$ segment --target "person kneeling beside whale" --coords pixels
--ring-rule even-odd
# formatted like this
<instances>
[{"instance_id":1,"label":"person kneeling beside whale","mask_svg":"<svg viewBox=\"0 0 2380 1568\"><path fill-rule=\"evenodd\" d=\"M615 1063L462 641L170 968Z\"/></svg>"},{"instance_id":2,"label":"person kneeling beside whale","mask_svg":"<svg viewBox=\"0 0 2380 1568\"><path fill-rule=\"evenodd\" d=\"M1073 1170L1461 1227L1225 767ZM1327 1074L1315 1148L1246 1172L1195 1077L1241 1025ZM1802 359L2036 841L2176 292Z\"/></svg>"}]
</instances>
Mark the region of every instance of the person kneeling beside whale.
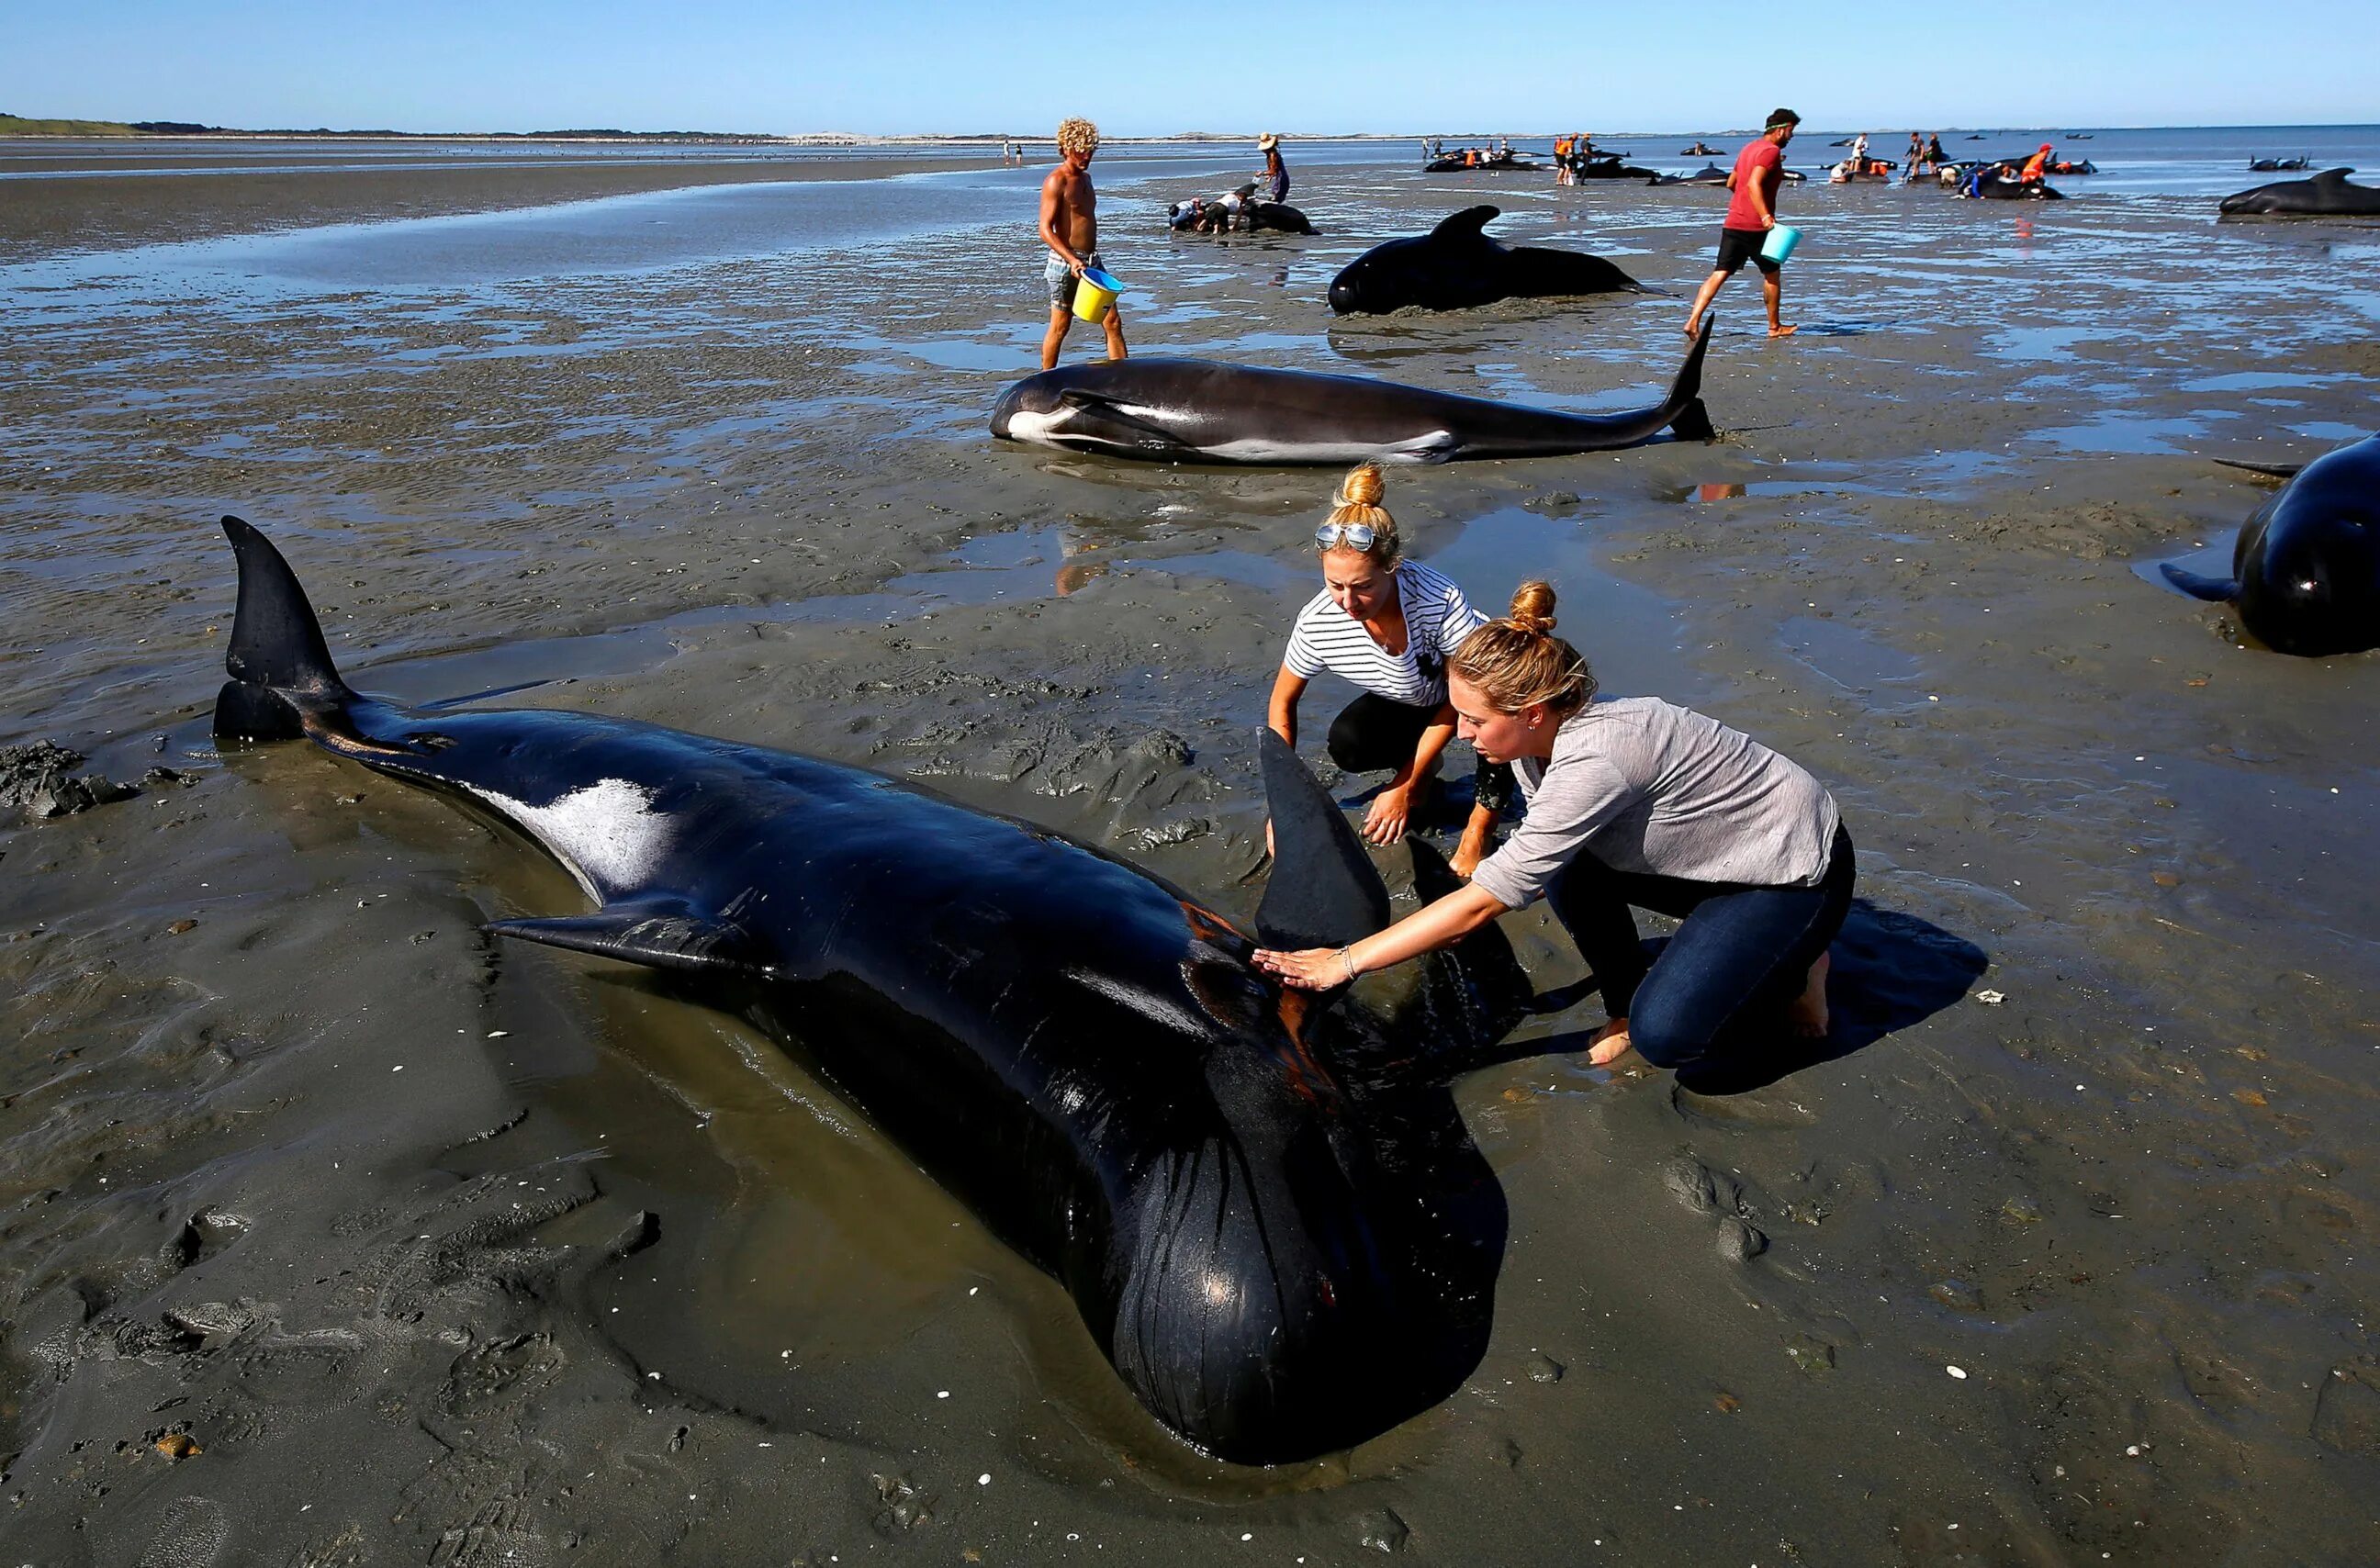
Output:
<instances>
[{"instance_id":1,"label":"person kneeling beside whale","mask_svg":"<svg viewBox=\"0 0 2380 1568\"><path fill-rule=\"evenodd\" d=\"M1383 930L1341 948L1257 952L1257 965L1293 987L1322 991L1447 945L1507 912L1545 896L1591 967L1609 1015L1587 1052L1591 1064L1609 1064L1633 1046L1648 1061L1716 1085L1760 1065L1763 1041L1755 1026L1775 1015L1806 1039L1826 1034L1828 948L1848 912L1855 872L1852 846L1831 795L1800 766L1714 720L1654 698L1596 700L1597 680L1572 646L1552 635L1554 593L1547 583L1526 582L1514 594L1511 615L1469 635L1449 664L1450 699L1463 734L1487 760L1512 764L1528 812L1505 846L1478 865L1468 883ZM1630 906L1677 916L1683 922L1648 968Z\"/></svg>"},{"instance_id":2,"label":"person kneeling beside whale","mask_svg":"<svg viewBox=\"0 0 2380 1568\"><path fill-rule=\"evenodd\" d=\"M1402 837L1457 724L1447 700L1446 663L1454 648L1487 621L1451 580L1424 565L1404 560L1395 521L1380 504L1385 483L1378 465L1363 464L1349 472L1334 498L1334 508L1316 533L1325 589L1300 610L1269 702L1268 725L1294 749L1299 701L1309 682L1327 670L1363 689L1331 723L1327 748L1333 763L1352 773L1390 770L1390 781L1372 798L1363 833L1371 844L1391 844ZM1475 777L1475 805L1450 865L1463 876L1477 866L1512 788L1512 771L1483 760Z\"/></svg>"}]
</instances>

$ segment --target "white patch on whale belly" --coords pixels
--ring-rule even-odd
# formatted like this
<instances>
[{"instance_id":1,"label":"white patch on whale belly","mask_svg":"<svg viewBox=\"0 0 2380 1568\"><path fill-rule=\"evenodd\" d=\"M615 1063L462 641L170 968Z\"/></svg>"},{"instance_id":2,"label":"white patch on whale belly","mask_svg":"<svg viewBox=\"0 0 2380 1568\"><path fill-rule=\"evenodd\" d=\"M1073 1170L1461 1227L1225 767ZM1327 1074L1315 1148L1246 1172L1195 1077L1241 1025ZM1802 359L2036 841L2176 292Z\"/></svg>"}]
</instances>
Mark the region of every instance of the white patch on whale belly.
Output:
<instances>
[{"instance_id":1,"label":"white patch on whale belly","mask_svg":"<svg viewBox=\"0 0 2380 1568\"><path fill-rule=\"evenodd\" d=\"M1201 448L1208 455L1229 462L1334 464L1369 460L1390 464L1427 464L1443 462L1456 445L1451 432L1440 429L1392 443L1361 442L1293 442L1261 436L1248 437Z\"/></svg>"},{"instance_id":2,"label":"white patch on whale belly","mask_svg":"<svg viewBox=\"0 0 2380 1568\"><path fill-rule=\"evenodd\" d=\"M1046 445L1057 445L1055 427L1063 419L1068 410L1062 409L1050 412L1015 411L1009 416L1008 434L1011 439Z\"/></svg>"},{"instance_id":3,"label":"white patch on whale belly","mask_svg":"<svg viewBox=\"0 0 2380 1568\"><path fill-rule=\"evenodd\" d=\"M671 838L671 820L652 810L653 792L646 786L612 777L570 792L543 806L532 806L488 789L469 786L472 793L530 833L570 871L590 896L601 903L604 886L622 890L650 883Z\"/></svg>"}]
</instances>

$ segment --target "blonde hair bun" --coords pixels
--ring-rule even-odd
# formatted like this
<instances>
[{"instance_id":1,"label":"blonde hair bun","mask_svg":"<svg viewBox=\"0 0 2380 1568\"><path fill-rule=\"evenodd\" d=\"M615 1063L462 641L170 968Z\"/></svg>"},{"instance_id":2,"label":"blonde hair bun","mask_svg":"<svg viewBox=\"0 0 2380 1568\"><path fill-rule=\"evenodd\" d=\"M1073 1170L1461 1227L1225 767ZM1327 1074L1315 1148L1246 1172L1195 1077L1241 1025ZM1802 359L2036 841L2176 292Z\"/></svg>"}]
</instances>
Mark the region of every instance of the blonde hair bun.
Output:
<instances>
[{"instance_id":1,"label":"blonde hair bun","mask_svg":"<svg viewBox=\"0 0 2380 1568\"><path fill-rule=\"evenodd\" d=\"M1375 507L1379 505L1385 491L1384 475L1377 464L1366 463L1352 469L1342 481L1334 500L1334 506Z\"/></svg>"},{"instance_id":2,"label":"blonde hair bun","mask_svg":"<svg viewBox=\"0 0 2380 1568\"><path fill-rule=\"evenodd\" d=\"M1514 625L1527 631L1542 635L1550 633L1557 624L1555 616L1556 594L1551 585L1544 580L1533 579L1519 584L1511 601L1510 618Z\"/></svg>"}]
</instances>

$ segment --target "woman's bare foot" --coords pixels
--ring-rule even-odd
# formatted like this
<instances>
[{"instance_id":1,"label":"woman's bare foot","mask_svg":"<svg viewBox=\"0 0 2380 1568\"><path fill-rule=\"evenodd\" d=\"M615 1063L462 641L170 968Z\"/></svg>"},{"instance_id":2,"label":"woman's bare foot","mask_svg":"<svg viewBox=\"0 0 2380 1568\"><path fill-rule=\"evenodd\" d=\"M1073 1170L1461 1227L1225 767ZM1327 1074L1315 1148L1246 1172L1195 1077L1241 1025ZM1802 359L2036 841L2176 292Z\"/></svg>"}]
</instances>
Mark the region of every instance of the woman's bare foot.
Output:
<instances>
[{"instance_id":1,"label":"woman's bare foot","mask_svg":"<svg viewBox=\"0 0 2380 1568\"><path fill-rule=\"evenodd\" d=\"M1780 323L1770 327L1767 334L1772 338L1790 336L1798 332L1798 325Z\"/></svg>"},{"instance_id":2,"label":"woman's bare foot","mask_svg":"<svg viewBox=\"0 0 2380 1568\"><path fill-rule=\"evenodd\" d=\"M1700 326L1700 320L1699 315L1689 319L1682 328L1683 334L1691 339L1697 335Z\"/></svg>"},{"instance_id":3,"label":"woman's bare foot","mask_svg":"<svg viewBox=\"0 0 2380 1568\"><path fill-rule=\"evenodd\" d=\"M1625 1054L1631 1048L1628 1021L1624 1018L1610 1020L1594 1036L1587 1052L1588 1064L1597 1066L1608 1066Z\"/></svg>"},{"instance_id":4,"label":"woman's bare foot","mask_svg":"<svg viewBox=\"0 0 2380 1568\"><path fill-rule=\"evenodd\" d=\"M1830 1015L1827 996L1827 985L1831 965L1830 954L1823 952L1810 968L1804 991L1787 1010L1788 1022L1796 1037L1814 1039L1824 1039L1829 1029Z\"/></svg>"}]
</instances>

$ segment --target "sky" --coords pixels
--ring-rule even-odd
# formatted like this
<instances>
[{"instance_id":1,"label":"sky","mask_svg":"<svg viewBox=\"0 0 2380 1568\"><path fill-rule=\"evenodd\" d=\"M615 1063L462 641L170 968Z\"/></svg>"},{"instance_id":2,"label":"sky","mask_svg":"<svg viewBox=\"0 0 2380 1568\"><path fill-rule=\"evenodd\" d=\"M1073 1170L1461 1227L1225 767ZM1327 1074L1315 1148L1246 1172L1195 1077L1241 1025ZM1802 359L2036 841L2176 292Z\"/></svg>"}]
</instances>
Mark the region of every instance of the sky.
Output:
<instances>
[{"instance_id":1,"label":"sky","mask_svg":"<svg viewBox=\"0 0 2380 1568\"><path fill-rule=\"evenodd\" d=\"M1110 137L1269 129L1288 133L1723 129L1756 125L1771 106L1791 105L1816 128L2355 124L2380 119L2370 0L2298 0L2278 12L2193 0L1903 7L1879 4L1465 5L1459 0L1085 0L1033 6L919 0L724 0L716 4L423 0L360 8L298 0L79 0L72 6L0 0L0 111L33 117L188 121L229 127L470 132L601 128L764 133L1048 133L1064 115L1087 115Z\"/></svg>"}]
</instances>

